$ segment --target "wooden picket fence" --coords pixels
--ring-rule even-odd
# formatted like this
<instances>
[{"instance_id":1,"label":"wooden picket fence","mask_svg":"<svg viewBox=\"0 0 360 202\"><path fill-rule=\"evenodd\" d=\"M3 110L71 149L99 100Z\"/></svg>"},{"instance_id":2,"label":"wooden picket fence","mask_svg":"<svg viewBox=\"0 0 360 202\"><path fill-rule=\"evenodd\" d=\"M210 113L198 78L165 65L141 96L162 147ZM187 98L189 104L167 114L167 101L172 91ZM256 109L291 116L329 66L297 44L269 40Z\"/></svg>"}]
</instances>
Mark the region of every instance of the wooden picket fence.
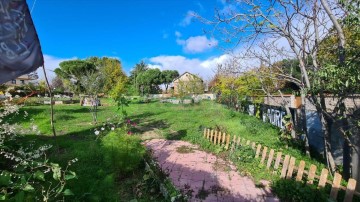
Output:
<instances>
[{"instance_id":1,"label":"wooden picket fence","mask_svg":"<svg viewBox=\"0 0 360 202\"><path fill-rule=\"evenodd\" d=\"M337 197L339 189L346 191L345 195L344 202L351 202L354 195L360 196L359 192L355 191L356 185L356 180L349 178L346 188L340 184L343 177L339 173L335 173L334 176L333 181L328 180L329 171L325 168L321 170L320 176L316 175L317 166L311 164L308 171L304 169L306 166L304 161L302 159L296 167L296 158L291 156L282 154L282 152L277 152L275 157L275 150L255 143L245 139L238 136L232 136L223 132L214 130L206 129L205 127L203 137L205 138L215 145L220 145L225 146L226 150L230 149L233 150L241 146L249 146L255 150L255 158L261 158L260 161L261 163L266 165L266 169L272 168L276 170L280 169L280 164L282 165L280 174L281 178L292 179L294 176L296 181L300 181L303 179L303 175L306 174L307 176L307 183L313 185L314 179L318 179L318 187L322 188L328 183L331 187L330 198L337 201Z\"/></svg>"}]
</instances>

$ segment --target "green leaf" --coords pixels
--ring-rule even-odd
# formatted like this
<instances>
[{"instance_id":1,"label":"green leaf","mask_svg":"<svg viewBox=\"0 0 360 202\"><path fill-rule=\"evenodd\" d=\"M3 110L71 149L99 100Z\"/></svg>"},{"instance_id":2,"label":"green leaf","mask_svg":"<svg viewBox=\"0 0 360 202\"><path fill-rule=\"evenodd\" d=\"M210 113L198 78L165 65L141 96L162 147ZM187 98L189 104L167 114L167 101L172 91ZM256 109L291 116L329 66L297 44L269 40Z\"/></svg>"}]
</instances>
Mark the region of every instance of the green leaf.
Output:
<instances>
[{"instance_id":1,"label":"green leaf","mask_svg":"<svg viewBox=\"0 0 360 202\"><path fill-rule=\"evenodd\" d=\"M0 194L0 200L2 201L6 200L6 195L4 194Z\"/></svg>"},{"instance_id":2,"label":"green leaf","mask_svg":"<svg viewBox=\"0 0 360 202\"><path fill-rule=\"evenodd\" d=\"M56 180L60 180L61 176L61 169L59 165L57 164L51 164L52 168L51 167L53 174L53 178Z\"/></svg>"},{"instance_id":3,"label":"green leaf","mask_svg":"<svg viewBox=\"0 0 360 202\"><path fill-rule=\"evenodd\" d=\"M45 181L44 174L43 172L38 170L38 172L37 170L34 174L34 178L42 181Z\"/></svg>"},{"instance_id":4,"label":"green leaf","mask_svg":"<svg viewBox=\"0 0 360 202\"><path fill-rule=\"evenodd\" d=\"M63 193L66 197L67 196L74 195L74 193L69 189L65 189Z\"/></svg>"},{"instance_id":5,"label":"green leaf","mask_svg":"<svg viewBox=\"0 0 360 202\"><path fill-rule=\"evenodd\" d=\"M75 172L71 171L69 171L70 174L65 175L65 180L68 180L73 179L77 177Z\"/></svg>"},{"instance_id":6,"label":"green leaf","mask_svg":"<svg viewBox=\"0 0 360 202\"><path fill-rule=\"evenodd\" d=\"M4 172L1 173L0 178L0 186L4 186L2 185L6 186L10 184L11 180L11 178L10 173L4 171Z\"/></svg>"},{"instance_id":7,"label":"green leaf","mask_svg":"<svg viewBox=\"0 0 360 202\"><path fill-rule=\"evenodd\" d=\"M33 186L29 184L26 184L22 190L29 192L31 192L35 190Z\"/></svg>"},{"instance_id":8,"label":"green leaf","mask_svg":"<svg viewBox=\"0 0 360 202\"><path fill-rule=\"evenodd\" d=\"M25 192L23 191L20 192L15 195L15 201L18 202L23 202L24 200Z\"/></svg>"}]
</instances>

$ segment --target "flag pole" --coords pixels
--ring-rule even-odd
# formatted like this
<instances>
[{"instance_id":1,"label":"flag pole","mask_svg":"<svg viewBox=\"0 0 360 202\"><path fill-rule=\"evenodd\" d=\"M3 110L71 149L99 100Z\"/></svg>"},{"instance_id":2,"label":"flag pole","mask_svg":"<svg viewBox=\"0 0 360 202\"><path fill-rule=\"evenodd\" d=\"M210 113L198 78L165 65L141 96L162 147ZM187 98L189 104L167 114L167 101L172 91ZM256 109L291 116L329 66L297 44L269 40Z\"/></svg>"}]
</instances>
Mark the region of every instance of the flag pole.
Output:
<instances>
[{"instance_id":1,"label":"flag pole","mask_svg":"<svg viewBox=\"0 0 360 202\"><path fill-rule=\"evenodd\" d=\"M56 137L56 133L54 123L54 114L53 99L52 92L48 79L45 68L45 66L43 63L42 67L45 79L49 93L50 99L51 115L51 120L50 118L52 131L53 132L53 136Z\"/></svg>"}]
</instances>

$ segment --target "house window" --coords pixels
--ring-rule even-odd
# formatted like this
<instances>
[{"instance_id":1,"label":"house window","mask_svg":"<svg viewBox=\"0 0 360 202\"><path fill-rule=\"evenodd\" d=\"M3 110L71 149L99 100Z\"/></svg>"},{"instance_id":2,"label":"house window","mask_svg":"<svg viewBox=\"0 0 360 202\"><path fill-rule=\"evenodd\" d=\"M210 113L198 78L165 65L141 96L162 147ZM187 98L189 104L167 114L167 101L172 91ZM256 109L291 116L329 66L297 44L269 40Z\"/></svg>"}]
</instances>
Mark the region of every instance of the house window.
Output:
<instances>
[{"instance_id":1,"label":"house window","mask_svg":"<svg viewBox=\"0 0 360 202\"><path fill-rule=\"evenodd\" d=\"M25 80L20 80L21 84L25 85L23 84L25 84Z\"/></svg>"},{"instance_id":2,"label":"house window","mask_svg":"<svg viewBox=\"0 0 360 202\"><path fill-rule=\"evenodd\" d=\"M12 81L11 79L11 84L16 84L16 80L14 78Z\"/></svg>"}]
</instances>

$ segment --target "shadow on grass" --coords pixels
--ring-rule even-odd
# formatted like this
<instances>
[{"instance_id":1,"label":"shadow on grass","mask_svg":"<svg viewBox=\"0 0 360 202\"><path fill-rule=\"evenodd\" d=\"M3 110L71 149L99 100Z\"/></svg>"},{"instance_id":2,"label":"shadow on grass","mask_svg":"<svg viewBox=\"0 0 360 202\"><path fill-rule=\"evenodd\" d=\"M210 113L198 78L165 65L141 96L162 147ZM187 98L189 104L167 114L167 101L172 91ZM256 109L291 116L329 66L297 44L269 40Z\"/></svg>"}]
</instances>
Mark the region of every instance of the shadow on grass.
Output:
<instances>
[{"instance_id":1,"label":"shadow on grass","mask_svg":"<svg viewBox=\"0 0 360 202\"><path fill-rule=\"evenodd\" d=\"M164 112L153 113L155 112L144 112L144 113L128 116L129 119L136 122L136 123L140 123L149 118L153 116L159 115L163 113Z\"/></svg>"},{"instance_id":2,"label":"shadow on grass","mask_svg":"<svg viewBox=\"0 0 360 202\"><path fill-rule=\"evenodd\" d=\"M134 130L135 133L144 133L155 130L160 130L165 129L170 127L170 125L163 120L148 120L138 125Z\"/></svg>"},{"instance_id":3,"label":"shadow on grass","mask_svg":"<svg viewBox=\"0 0 360 202\"><path fill-rule=\"evenodd\" d=\"M184 136L185 138L187 134L187 130L178 130L180 131L176 131L165 135L166 139L171 140L180 140L184 138Z\"/></svg>"},{"instance_id":4,"label":"shadow on grass","mask_svg":"<svg viewBox=\"0 0 360 202\"><path fill-rule=\"evenodd\" d=\"M78 162L69 167L69 170L74 171L76 174L78 179L68 181L66 188L70 189L75 195L65 198L70 201L114 201L119 200L120 197L118 189L123 189L124 186L131 186L135 183L133 177L113 171L115 170L113 166L108 164L105 157L113 155L104 146L102 141L96 141L95 138L94 130L97 126L92 126L86 129L67 133L66 135L62 135L55 138L51 136L35 135L28 135L18 138L22 145L35 144L35 147L47 144L54 145L47 153L47 156L51 162L58 163L61 167L65 168L70 160L77 158ZM130 199L126 197L125 201L129 200L135 196L135 193L128 193ZM143 172L143 168L138 168L134 169L134 172ZM119 177L122 179L126 177L120 184L118 181ZM122 148L114 147L113 150L117 150ZM121 183L127 183L129 185L124 185Z\"/></svg>"}]
</instances>

